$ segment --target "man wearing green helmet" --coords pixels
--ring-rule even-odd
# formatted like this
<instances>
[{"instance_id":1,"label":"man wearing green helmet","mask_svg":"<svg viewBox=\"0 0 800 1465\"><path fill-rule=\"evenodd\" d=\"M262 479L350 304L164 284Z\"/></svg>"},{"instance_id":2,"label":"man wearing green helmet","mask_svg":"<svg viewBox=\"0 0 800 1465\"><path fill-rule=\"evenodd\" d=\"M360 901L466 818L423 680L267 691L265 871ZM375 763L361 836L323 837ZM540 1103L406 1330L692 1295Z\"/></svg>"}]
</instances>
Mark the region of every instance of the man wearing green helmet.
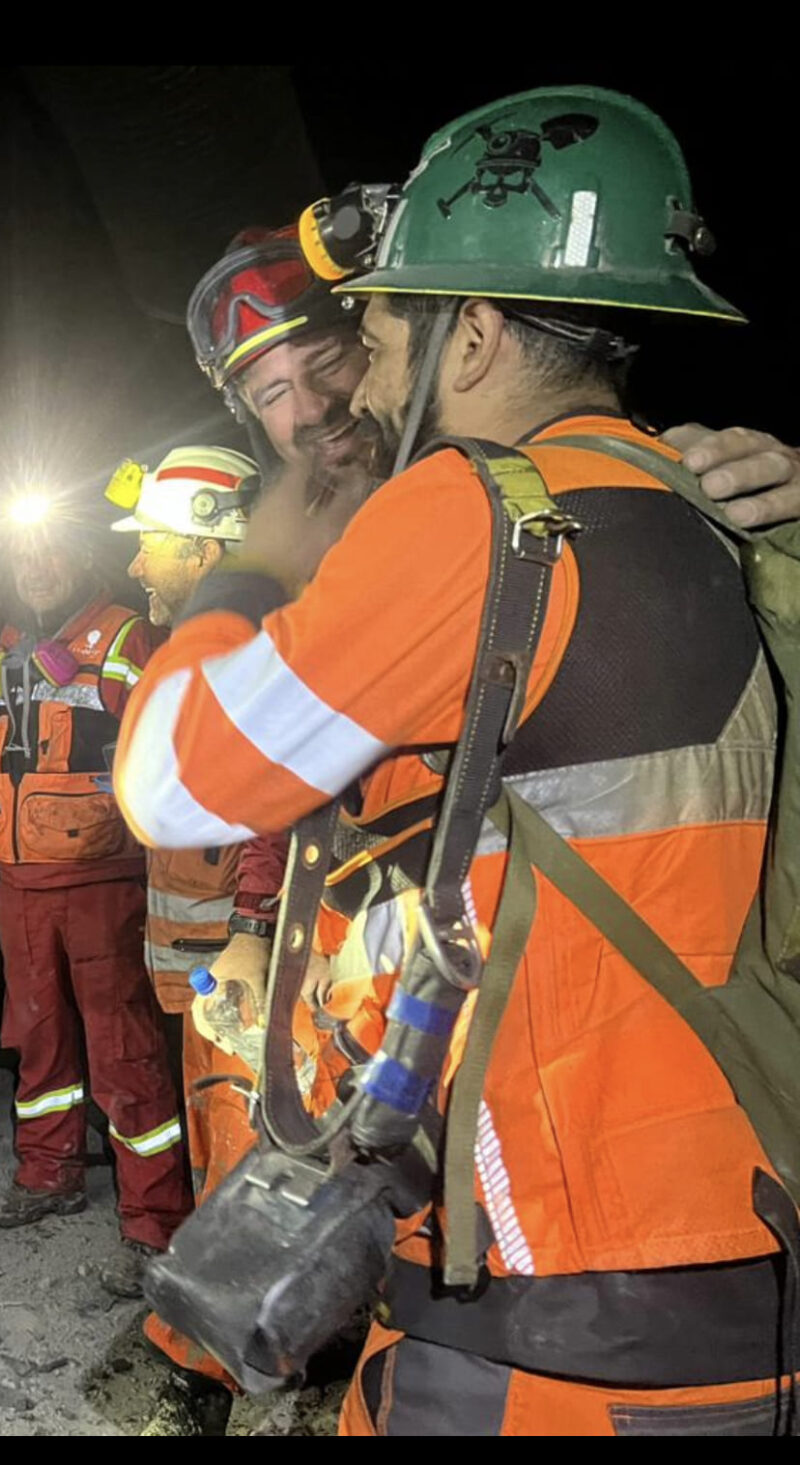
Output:
<instances>
[{"instance_id":1,"label":"man wearing green helmet","mask_svg":"<svg viewBox=\"0 0 800 1465\"><path fill-rule=\"evenodd\" d=\"M435 135L395 205L372 270L341 287L369 299L361 335L371 361L351 409L380 423L396 473L358 512L296 604L280 588L290 547L268 529L269 505L256 511L248 545L252 574L210 577L169 648L145 674L122 729L115 784L124 813L147 840L197 845L288 825L359 780L361 807L348 821L348 852L325 892L335 910L360 880L363 900L348 928L336 925L330 954L366 984L404 968L422 922L423 845L443 779L434 750L460 745L479 647L490 566L490 508L472 463L445 444L405 469L413 440L444 434L520 450L558 507L516 519L513 554L550 567L537 644L503 761L503 783L561 834L707 986L724 985L760 871L773 778L775 703L739 571L725 544L635 456L653 445L666 465L675 455L632 422L623 408L624 373L641 325L667 313L737 323L741 314L696 278L692 260L710 246L678 145L660 120L635 101L589 87L527 93L478 110ZM480 1286L466 1299L441 1285L453 1217L438 1207L403 1224L380 1310L344 1409L344 1435L730 1435L792 1433L798 1317L776 1233L753 1205L752 1174L772 1167L725 1077L692 1029L553 882L540 878L537 910L483 1076L468 1193L478 1208ZM502 830L487 821L465 870L461 927L487 957L508 861ZM453 1033L439 1100L459 1071L473 1011L469 997ZM620 440L626 461L587 444L599 435ZM363 1093L382 1093L380 1063L362 1072Z\"/></svg>"}]
</instances>

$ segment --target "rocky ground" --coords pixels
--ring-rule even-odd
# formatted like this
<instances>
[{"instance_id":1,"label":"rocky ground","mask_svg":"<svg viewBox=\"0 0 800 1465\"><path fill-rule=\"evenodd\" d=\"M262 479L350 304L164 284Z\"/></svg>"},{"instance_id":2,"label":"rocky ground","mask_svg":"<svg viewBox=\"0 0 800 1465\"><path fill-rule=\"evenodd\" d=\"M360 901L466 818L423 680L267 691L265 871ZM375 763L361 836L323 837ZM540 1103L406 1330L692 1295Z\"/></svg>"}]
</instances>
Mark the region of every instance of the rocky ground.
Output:
<instances>
[{"instance_id":1,"label":"rocky ground","mask_svg":"<svg viewBox=\"0 0 800 1465\"><path fill-rule=\"evenodd\" d=\"M43 1221L36 1226L0 1232L0 1437L138 1435L148 1420L165 1374L162 1365L148 1353L141 1336L142 1304L112 1300L99 1285L99 1268L117 1244L112 1175L106 1163L94 1163L88 1171L89 1208L81 1215ZM282 1436L333 1435L344 1383L338 1380L275 1396L267 1405L243 1398L235 1402L227 1433L237 1435L257 1433ZM12 1082L10 1071L0 1069L0 1186L7 1187L13 1174L11 1112ZM93 1136L97 1161L102 1161L99 1137Z\"/></svg>"}]
</instances>

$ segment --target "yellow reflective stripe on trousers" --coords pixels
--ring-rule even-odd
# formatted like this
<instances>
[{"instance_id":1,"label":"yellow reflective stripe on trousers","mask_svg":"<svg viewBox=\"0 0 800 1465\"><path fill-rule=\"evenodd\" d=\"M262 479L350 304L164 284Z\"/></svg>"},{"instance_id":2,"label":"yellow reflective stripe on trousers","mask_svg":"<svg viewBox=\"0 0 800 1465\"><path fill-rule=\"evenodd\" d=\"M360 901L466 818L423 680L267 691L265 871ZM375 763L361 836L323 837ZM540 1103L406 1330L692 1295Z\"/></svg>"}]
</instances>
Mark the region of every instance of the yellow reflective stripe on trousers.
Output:
<instances>
[{"instance_id":1,"label":"yellow reflective stripe on trousers","mask_svg":"<svg viewBox=\"0 0 800 1465\"><path fill-rule=\"evenodd\" d=\"M161 1153L181 1141L181 1129L178 1117L174 1116L169 1121L142 1135L130 1137L122 1136L113 1123L109 1122L109 1131L112 1138L134 1153L142 1157L148 1157Z\"/></svg>"},{"instance_id":2,"label":"yellow reflective stripe on trousers","mask_svg":"<svg viewBox=\"0 0 800 1465\"><path fill-rule=\"evenodd\" d=\"M27 1101L15 1101L16 1114L20 1120L29 1120L51 1113L64 1112L85 1102L84 1088L81 1082L41 1095L35 1099Z\"/></svg>"}]
</instances>

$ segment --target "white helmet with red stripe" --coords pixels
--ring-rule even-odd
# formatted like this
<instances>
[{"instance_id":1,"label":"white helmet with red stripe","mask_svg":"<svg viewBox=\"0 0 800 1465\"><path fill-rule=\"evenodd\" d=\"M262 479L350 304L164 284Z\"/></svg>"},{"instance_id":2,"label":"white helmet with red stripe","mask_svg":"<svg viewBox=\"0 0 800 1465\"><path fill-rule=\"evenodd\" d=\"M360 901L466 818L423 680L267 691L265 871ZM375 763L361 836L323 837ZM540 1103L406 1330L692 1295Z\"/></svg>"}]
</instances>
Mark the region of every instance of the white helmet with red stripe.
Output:
<instances>
[{"instance_id":1,"label":"white helmet with red stripe","mask_svg":"<svg viewBox=\"0 0 800 1465\"><path fill-rule=\"evenodd\" d=\"M172 450L152 473L142 469L138 496L129 493L127 503L134 509L131 515L112 524L111 529L120 532L166 531L182 535L209 537L240 542L244 537L249 510L260 488L259 469L252 459L234 450L212 446L189 446ZM129 481L137 465L127 464L122 467ZM107 496L119 503L119 498L107 490Z\"/></svg>"}]
</instances>

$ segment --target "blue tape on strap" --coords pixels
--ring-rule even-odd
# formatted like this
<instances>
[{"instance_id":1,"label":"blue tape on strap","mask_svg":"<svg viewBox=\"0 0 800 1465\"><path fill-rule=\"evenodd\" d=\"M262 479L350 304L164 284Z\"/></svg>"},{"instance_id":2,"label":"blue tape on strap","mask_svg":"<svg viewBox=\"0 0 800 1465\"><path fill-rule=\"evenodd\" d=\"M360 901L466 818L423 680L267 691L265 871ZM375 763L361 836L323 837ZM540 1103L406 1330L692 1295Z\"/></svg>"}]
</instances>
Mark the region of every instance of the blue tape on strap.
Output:
<instances>
[{"instance_id":1,"label":"blue tape on strap","mask_svg":"<svg viewBox=\"0 0 800 1465\"><path fill-rule=\"evenodd\" d=\"M454 1026L457 1014L413 996L398 986L395 990L388 1011L388 1018L401 1022L417 1031L444 1038L449 1036Z\"/></svg>"},{"instance_id":2,"label":"blue tape on strap","mask_svg":"<svg viewBox=\"0 0 800 1465\"><path fill-rule=\"evenodd\" d=\"M433 1079L424 1079L405 1068L402 1064L380 1053L369 1064L363 1084L363 1091L397 1111L409 1115L415 1115L421 1111L433 1087Z\"/></svg>"}]
</instances>

